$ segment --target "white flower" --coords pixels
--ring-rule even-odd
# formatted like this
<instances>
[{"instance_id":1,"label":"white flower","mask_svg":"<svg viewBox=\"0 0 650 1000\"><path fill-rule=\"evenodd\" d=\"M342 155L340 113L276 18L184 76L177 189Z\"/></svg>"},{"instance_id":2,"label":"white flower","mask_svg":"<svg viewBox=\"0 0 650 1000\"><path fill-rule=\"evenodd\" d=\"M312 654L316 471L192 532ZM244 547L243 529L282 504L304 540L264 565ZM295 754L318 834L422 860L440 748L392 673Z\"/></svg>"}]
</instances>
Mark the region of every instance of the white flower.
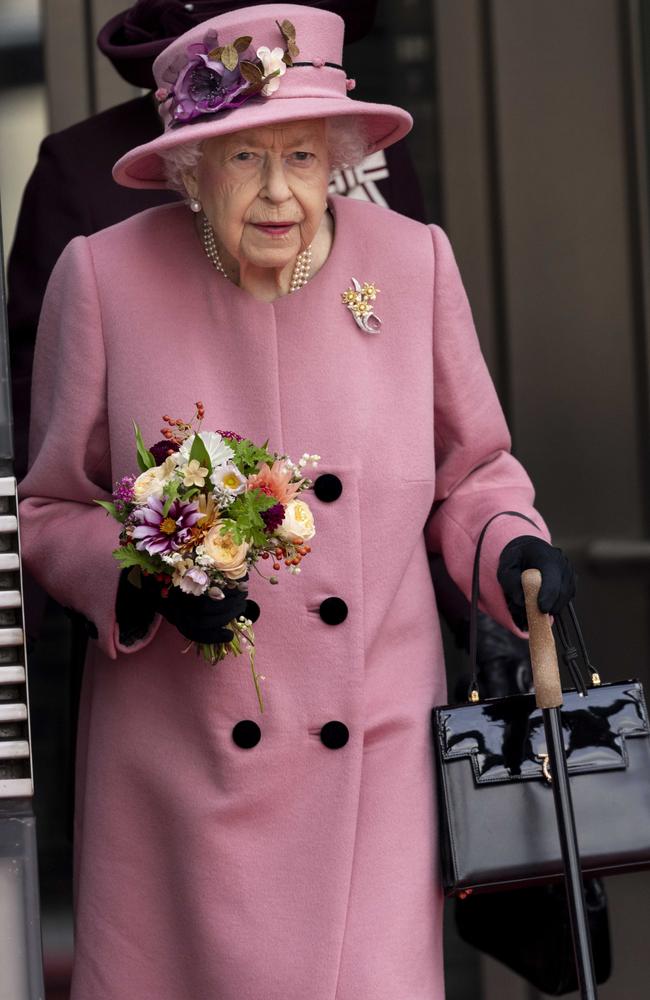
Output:
<instances>
[{"instance_id":1,"label":"white flower","mask_svg":"<svg viewBox=\"0 0 650 1000\"><path fill-rule=\"evenodd\" d=\"M222 490L217 490L214 495L217 501L218 508L220 511L228 508L236 499L235 495Z\"/></svg>"},{"instance_id":2,"label":"white flower","mask_svg":"<svg viewBox=\"0 0 650 1000\"><path fill-rule=\"evenodd\" d=\"M212 471L211 480L215 487L233 496L237 495L245 491L247 483L246 479L241 473L235 464L230 462L219 466Z\"/></svg>"},{"instance_id":3,"label":"white flower","mask_svg":"<svg viewBox=\"0 0 650 1000\"><path fill-rule=\"evenodd\" d=\"M205 485L205 478L208 474L208 469L200 466L199 460L193 459L187 464L181 467L179 471L183 478L183 485L187 487L195 486L202 487Z\"/></svg>"},{"instance_id":4,"label":"white flower","mask_svg":"<svg viewBox=\"0 0 650 1000\"><path fill-rule=\"evenodd\" d=\"M168 553L162 555L162 560L166 563L172 566L175 566L179 563L183 563L184 561L183 556L178 552L174 552Z\"/></svg>"},{"instance_id":5,"label":"white flower","mask_svg":"<svg viewBox=\"0 0 650 1000\"><path fill-rule=\"evenodd\" d=\"M310 540L315 534L314 518L310 509L305 501L298 499L293 499L287 506L282 524L276 529L276 533L280 538L299 544Z\"/></svg>"},{"instance_id":6,"label":"white flower","mask_svg":"<svg viewBox=\"0 0 650 1000\"><path fill-rule=\"evenodd\" d=\"M213 469L217 466L225 463L229 461L234 457L234 453L230 447L219 433L207 431L201 431L199 435L208 452ZM196 435L193 434L184 441L179 450L178 455L186 464L190 462L190 452Z\"/></svg>"},{"instance_id":7,"label":"white flower","mask_svg":"<svg viewBox=\"0 0 650 1000\"><path fill-rule=\"evenodd\" d=\"M278 89L280 82L279 77L285 73L287 65L283 62L284 50L278 47L271 50L267 46L263 46L258 49L256 54L261 61L263 66L263 72L265 77L274 72L279 71L278 74L266 83L261 92L265 96L269 96Z\"/></svg>"},{"instance_id":8,"label":"white flower","mask_svg":"<svg viewBox=\"0 0 650 1000\"><path fill-rule=\"evenodd\" d=\"M176 471L176 461L175 456L169 456L162 465L153 467L140 474L134 482L133 491L136 505L145 505L149 499L153 497L160 499L163 495L164 486L172 480Z\"/></svg>"}]
</instances>

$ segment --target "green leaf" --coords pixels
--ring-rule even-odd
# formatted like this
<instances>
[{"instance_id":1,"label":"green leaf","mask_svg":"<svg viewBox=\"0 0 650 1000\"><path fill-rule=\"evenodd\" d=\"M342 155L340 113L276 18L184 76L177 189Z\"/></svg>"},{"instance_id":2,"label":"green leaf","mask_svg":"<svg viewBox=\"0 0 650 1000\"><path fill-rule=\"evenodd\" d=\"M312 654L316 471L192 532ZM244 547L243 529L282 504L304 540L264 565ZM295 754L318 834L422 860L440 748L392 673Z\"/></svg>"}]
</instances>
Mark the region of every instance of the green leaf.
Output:
<instances>
[{"instance_id":1,"label":"green leaf","mask_svg":"<svg viewBox=\"0 0 650 1000\"><path fill-rule=\"evenodd\" d=\"M172 480L163 487L163 492L166 498L163 508L163 517L167 516L173 503L177 498L179 489L182 484L179 479Z\"/></svg>"},{"instance_id":2,"label":"green leaf","mask_svg":"<svg viewBox=\"0 0 650 1000\"><path fill-rule=\"evenodd\" d=\"M268 535L266 531L266 526L261 516L261 512L268 509L278 503L275 498L271 497L257 489L253 489L239 495L228 508L227 516L221 529L221 535L230 530L237 545L245 541L258 546L264 546L268 541Z\"/></svg>"},{"instance_id":3,"label":"green leaf","mask_svg":"<svg viewBox=\"0 0 650 1000\"><path fill-rule=\"evenodd\" d=\"M238 52L234 45L228 44L223 47L221 55L221 61L223 65L227 70L232 71L237 67L239 57Z\"/></svg>"},{"instance_id":4,"label":"green leaf","mask_svg":"<svg viewBox=\"0 0 650 1000\"><path fill-rule=\"evenodd\" d=\"M137 566L151 573L157 573L162 571L159 562L155 561L148 553L136 549L135 545L131 543L113 551L113 556L120 564L122 569Z\"/></svg>"},{"instance_id":5,"label":"green leaf","mask_svg":"<svg viewBox=\"0 0 650 1000\"><path fill-rule=\"evenodd\" d=\"M241 471L243 475L247 476L256 471L261 463L266 462L270 467L275 459L274 455L267 451L266 446L259 447L249 439L245 439L239 440L231 439L227 442L234 452L234 462Z\"/></svg>"},{"instance_id":6,"label":"green leaf","mask_svg":"<svg viewBox=\"0 0 650 1000\"><path fill-rule=\"evenodd\" d=\"M252 41L252 36L241 36L232 43L237 52L240 53L246 50L250 45Z\"/></svg>"},{"instance_id":7,"label":"green leaf","mask_svg":"<svg viewBox=\"0 0 650 1000\"><path fill-rule=\"evenodd\" d=\"M118 516L116 509L115 504L110 502L98 500L94 500L93 502L105 509L108 515L119 521L121 520Z\"/></svg>"},{"instance_id":8,"label":"green leaf","mask_svg":"<svg viewBox=\"0 0 650 1000\"><path fill-rule=\"evenodd\" d=\"M140 429L135 421L133 421L136 441L137 455L138 466L142 472L146 471L151 468L156 466L156 462L154 457L144 444Z\"/></svg>"},{"instance_id":9,"label":"green leaf","mask_svg":"<svg viewBox=\"0 0 650 1000\"><path fill-rule=\"evenodd\" d=\"M212 470L212 465L209 454L202 439L198 433L195 436L190 452L189 461L196 460L198 461L200 466L208 469L208 477Z\"/></svg>"},{"instance_id":10,"label":"green leaf","mask_svg":"<svg viewBox=\"0 0 650 1000\"><path fill-rule=\"evenodd\" d=\"M244 79L248 82L251 90L260 90L264 84L264 77L259 67L254 63L249 60L242 60L239 64L239 70Z\"/></svg>"}]
</instances>

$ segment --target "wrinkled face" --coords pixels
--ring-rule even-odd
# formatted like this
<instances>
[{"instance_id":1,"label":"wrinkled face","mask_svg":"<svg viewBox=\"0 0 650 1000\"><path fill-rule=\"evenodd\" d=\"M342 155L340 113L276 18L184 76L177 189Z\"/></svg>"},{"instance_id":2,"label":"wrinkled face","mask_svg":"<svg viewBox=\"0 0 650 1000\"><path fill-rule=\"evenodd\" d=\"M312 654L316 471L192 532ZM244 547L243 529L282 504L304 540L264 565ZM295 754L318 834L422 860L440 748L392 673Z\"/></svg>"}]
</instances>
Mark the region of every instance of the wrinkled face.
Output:
<instances>
[{"instance_id":1,"label":"wrinkled face","mask_svg":"<svg viewBox=\"0 0 650 1000\"><path fill-rule=\"evenodd\" d=\"M329 175L325 120L315 119L261 127L211 139L205 142L202 156L194 174L185 177L188 193L201 201L203 209L215 232L219 245L241 263L246 262L257 267L284 267L312 242L325 212Z\"/></svg>"}]
</instances>

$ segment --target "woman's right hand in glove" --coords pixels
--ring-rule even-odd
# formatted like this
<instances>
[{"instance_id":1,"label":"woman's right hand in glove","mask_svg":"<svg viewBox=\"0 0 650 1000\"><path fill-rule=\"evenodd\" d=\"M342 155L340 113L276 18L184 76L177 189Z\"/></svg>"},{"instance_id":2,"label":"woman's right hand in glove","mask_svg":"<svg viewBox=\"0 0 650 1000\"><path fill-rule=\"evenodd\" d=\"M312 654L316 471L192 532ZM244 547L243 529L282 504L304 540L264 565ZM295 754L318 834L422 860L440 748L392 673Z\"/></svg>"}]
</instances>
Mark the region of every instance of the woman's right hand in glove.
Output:
<instances>
[{"instance_id":1,"label":"woman's right hand in glove","mask_svg":"<svg viewBox=\"0 0 650 1000\"><path fill-rule=\"evenodd\" d=\"M207 593L197 596L185 593L179 587L173 586L169 588L167 597L163 597L161 591L157 603L157 611L179 630L185 638L198 643L211 645L230 642L233 637L233 632L224 626L246 613L247 592L237 587L223 589L224 597L220 599L211 598Z\"/></svg>"}]
</instances>

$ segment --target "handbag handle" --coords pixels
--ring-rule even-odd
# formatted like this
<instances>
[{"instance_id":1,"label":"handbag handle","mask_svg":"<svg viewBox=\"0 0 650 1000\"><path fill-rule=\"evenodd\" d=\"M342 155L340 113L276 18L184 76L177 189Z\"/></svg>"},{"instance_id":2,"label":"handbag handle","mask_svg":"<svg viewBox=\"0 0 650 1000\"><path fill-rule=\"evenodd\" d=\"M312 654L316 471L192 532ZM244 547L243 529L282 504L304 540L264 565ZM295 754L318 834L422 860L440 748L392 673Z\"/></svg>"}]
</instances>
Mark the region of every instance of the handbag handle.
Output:
<instances>
[{"instance_id":1,"label":"handbag handle","mask_svg":"<svg viewBox=\"0 0 650 1000\"><path fill-rule=\"evenodd\" d=\"M540 709L559 708L563 703L562 690L556 648L549 615L539 611L538 598L543 577L538 569L525 569L521 577L524 594L529 632L530 655L536 702Z\"/></svg>"}]
</instances>

